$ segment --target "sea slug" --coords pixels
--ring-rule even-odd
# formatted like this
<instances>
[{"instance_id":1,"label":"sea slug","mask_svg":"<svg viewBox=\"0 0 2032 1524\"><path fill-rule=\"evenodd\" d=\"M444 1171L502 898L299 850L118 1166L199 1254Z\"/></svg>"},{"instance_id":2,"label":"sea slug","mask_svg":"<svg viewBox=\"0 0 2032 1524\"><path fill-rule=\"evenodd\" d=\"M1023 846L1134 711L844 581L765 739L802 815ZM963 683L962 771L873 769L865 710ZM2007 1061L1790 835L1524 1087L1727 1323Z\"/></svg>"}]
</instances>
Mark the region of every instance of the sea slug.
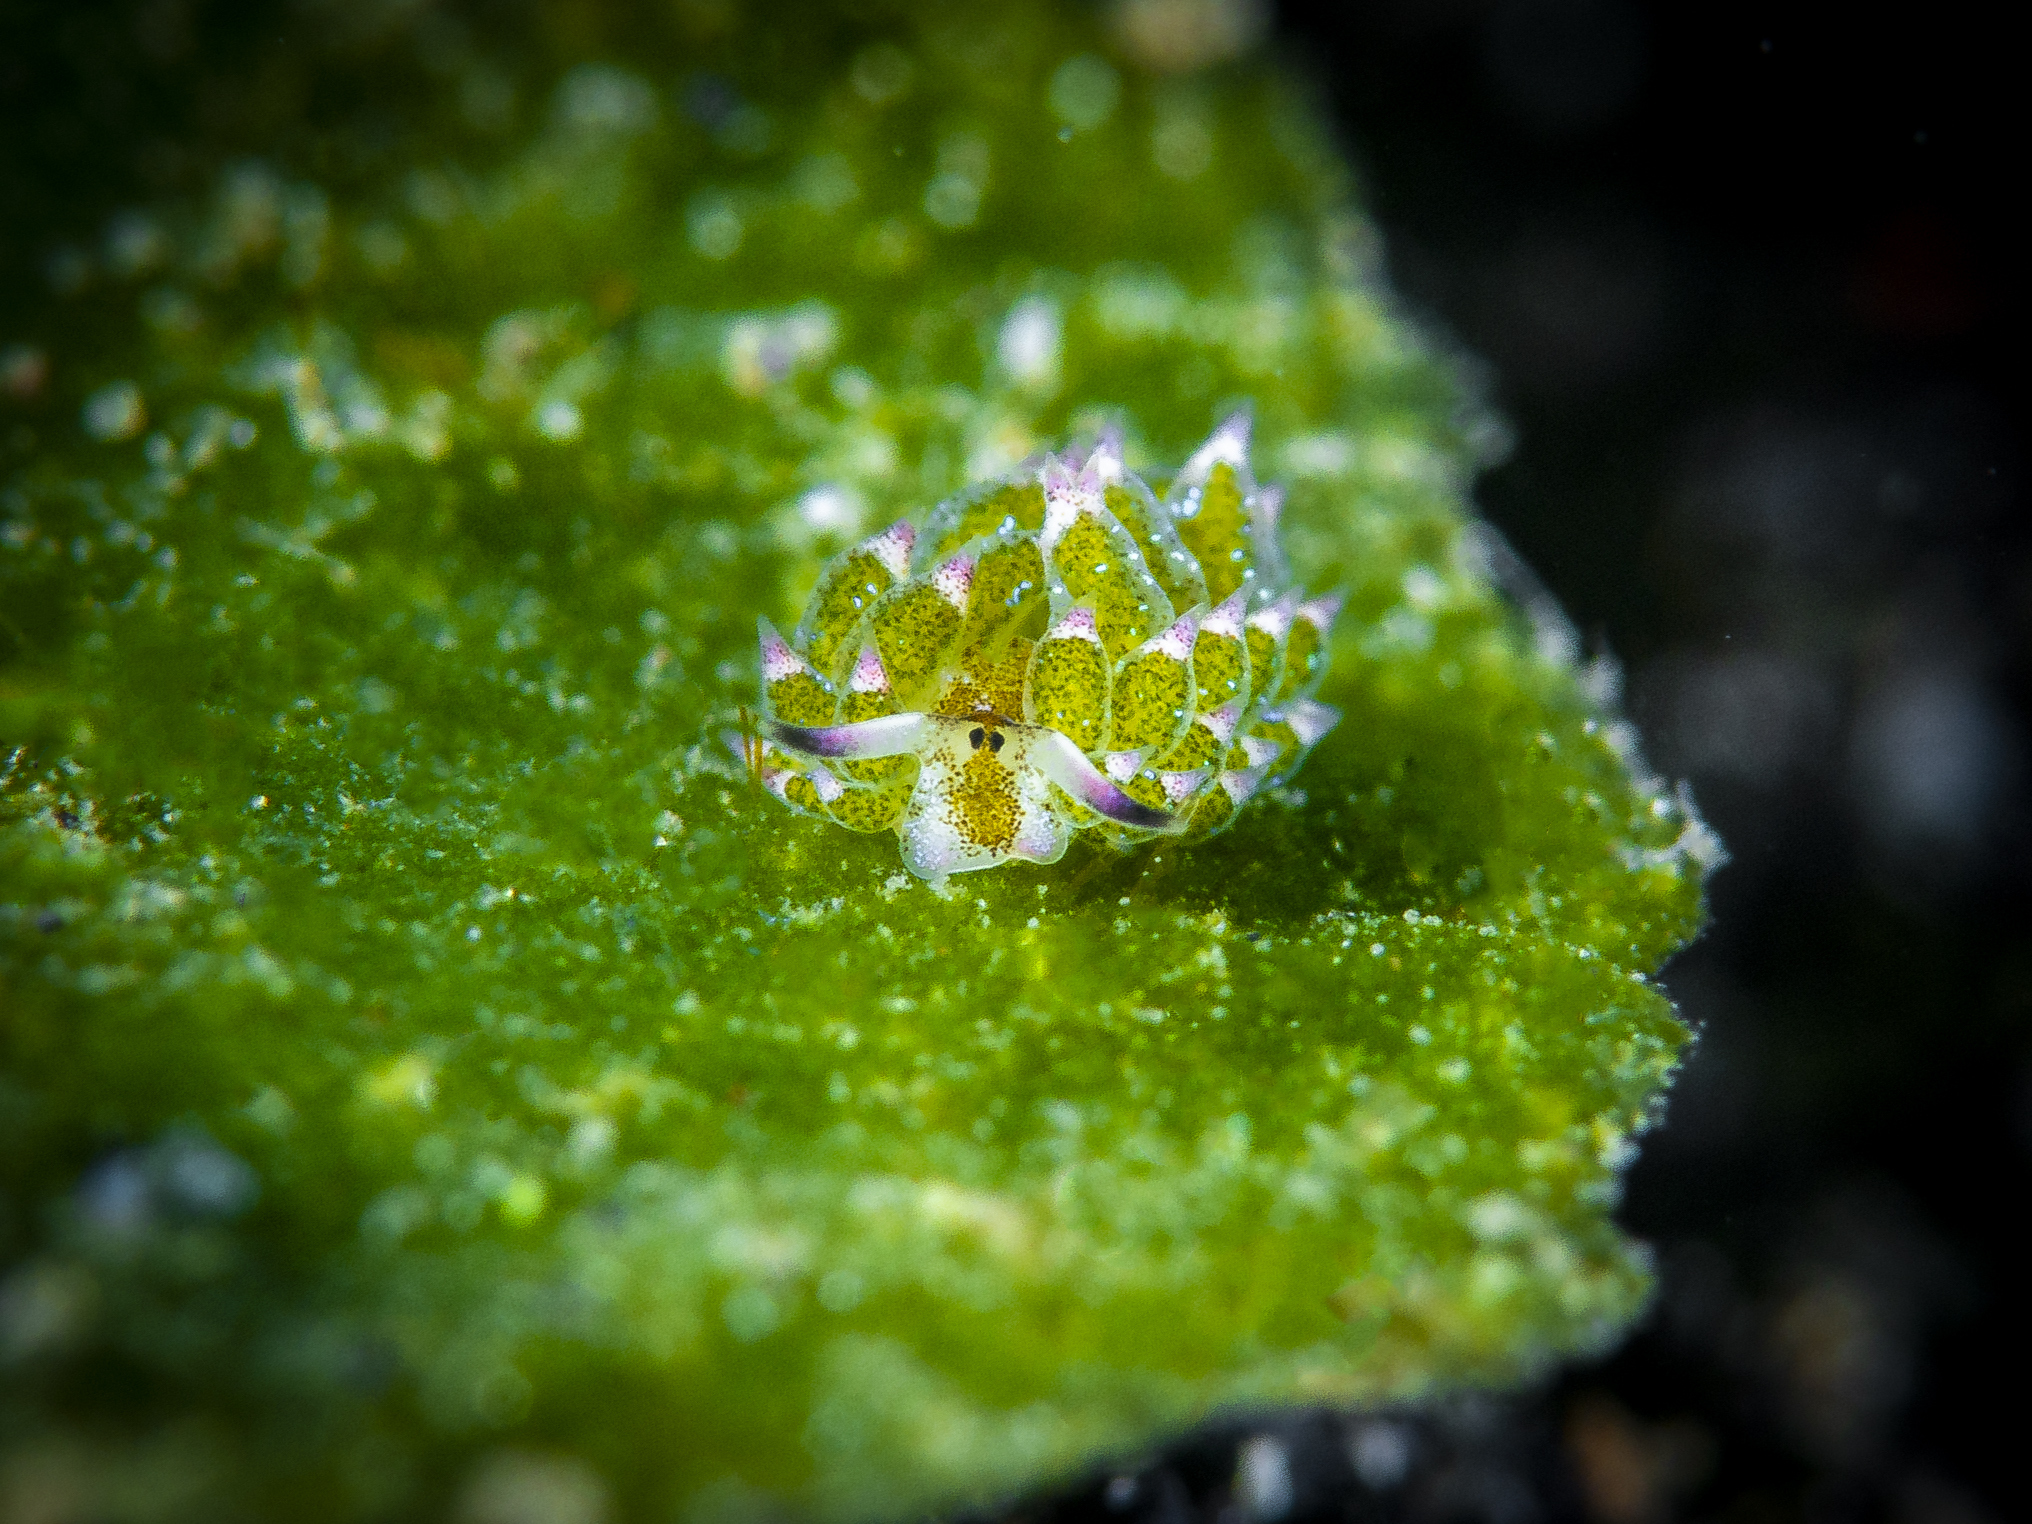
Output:
<instances>
[{"instance_id":1,"label":"sea slug","mask_svg":"<svg viewBox=\"0 0 2032 1524\"><path fill-rule=\"evenodd\" d=\"M1053 863L1081 829L1125 850L1158 836L1204 837L1225 828L1257 792L1289 776L1340 715L1315 699L1341 597L1307 598L1294 587L1276 536L1282 490L1254 484L1248 458L1249 415L1230 415L1158 494L1124 465L1119 431L938 504L920 530L903 520L830 561L790 639L761 621L761 732L733 742L770 791L795 809L859 831L897 830L906 866L928 880L1020 860Z\"/></svg>"}]
</instances>

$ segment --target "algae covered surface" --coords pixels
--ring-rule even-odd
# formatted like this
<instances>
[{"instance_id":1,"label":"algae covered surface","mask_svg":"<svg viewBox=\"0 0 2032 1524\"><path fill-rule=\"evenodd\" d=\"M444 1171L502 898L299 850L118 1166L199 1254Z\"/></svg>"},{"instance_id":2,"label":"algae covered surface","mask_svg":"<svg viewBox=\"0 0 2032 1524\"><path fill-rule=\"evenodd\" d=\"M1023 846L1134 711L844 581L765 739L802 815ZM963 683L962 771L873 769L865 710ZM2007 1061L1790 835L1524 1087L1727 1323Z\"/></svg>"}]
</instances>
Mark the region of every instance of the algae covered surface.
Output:
<instances>
[{"instance_id":1,"label":"algae covered surface","mask_svg":"<svg viewBox=\"0 0 2032 1524\"><path fill-rule=\"evenodd\" d=\"M1491 432L1454 372L1394 312L1348 177L1301 92L1222 33L1152 30L1149 5L1111 11L932 6L649 10L604 52L537 28L511 54L418 31L442 100L359 154L344 140L222 161L205 196L138 208L51 261L52 288L0 350L0 1465L15 1496L71 1498L90 1518L425 1518L523 1485L584 1517L709 1518L774 1506L854 1518L993 1500L1236 1405L1391 1398L1515 1377L1613 1337L1646 1297L1645 1258L1608 1215L1687 1033L1647 976L1697 929L1713 839L1658 780L1555 624L1533 625L1497 591L1465 493ZM756 694L756 618L789 627L831 554L1029 456L1122 425L1131 466L1159 478L1237 404L1254 404L1257 475L1289 486L1285 542L1304 585L1347 591L1321 696L1345 716L1297 775L1219 838L924 882L904 872L893 835L858 835L785 811L719 742Z\"/></svg>"}]
</instances>

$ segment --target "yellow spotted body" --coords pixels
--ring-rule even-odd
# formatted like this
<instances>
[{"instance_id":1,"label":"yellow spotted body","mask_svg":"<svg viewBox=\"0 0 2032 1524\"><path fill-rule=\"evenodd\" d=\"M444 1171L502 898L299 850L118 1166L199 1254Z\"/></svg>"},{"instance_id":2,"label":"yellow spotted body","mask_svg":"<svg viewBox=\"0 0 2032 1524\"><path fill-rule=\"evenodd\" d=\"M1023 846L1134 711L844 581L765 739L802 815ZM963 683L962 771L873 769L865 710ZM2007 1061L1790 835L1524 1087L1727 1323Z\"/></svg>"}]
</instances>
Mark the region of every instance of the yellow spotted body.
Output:
<instances>
[{"instance_id":1,"label":"yellow spotted body","mask_svg":"<svg viewBox=\"0 0 2032 1524\"><path fill-rule=\"evenodd\" d=\"M897 830L908 866L928 879L1016 860L1055 862L1076 830L1097 829L1109 845L1126 849L1165 833L1197 838L1225 828L1257 791L1288 776L1339 717L1312 697L1324 673L1337 597L1306 599L1290 582L1276 534L1281 492L1252 481L1246 414L1226 421L1174 477L1161 498L1124 466L1117 436L942 502L919 529L902 522L837 557L825 568L792 640L762 625L762 700L771 735L759 748L762 781L790 806L859 831Z\"/></svg>"}]
</instances>

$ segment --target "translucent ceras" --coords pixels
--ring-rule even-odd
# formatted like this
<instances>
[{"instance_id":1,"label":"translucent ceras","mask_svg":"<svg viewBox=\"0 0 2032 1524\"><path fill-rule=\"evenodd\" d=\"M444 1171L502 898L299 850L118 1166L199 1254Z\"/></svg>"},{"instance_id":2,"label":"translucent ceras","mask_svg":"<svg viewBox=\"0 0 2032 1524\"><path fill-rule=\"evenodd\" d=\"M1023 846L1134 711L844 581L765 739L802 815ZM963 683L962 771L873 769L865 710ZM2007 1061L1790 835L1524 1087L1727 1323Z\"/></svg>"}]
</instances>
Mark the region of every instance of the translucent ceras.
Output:
<instances>
[{"instance_id":1,"label":"translucent ceras","mask_svg":"<svg viewBox=\"0 0 2032 1524\"><path fill-rule=\"evenodd\" d=\"M859 831L897 830L906 866L926 879L1022 860L1056 862L1077 830L1091 830L1120 850L1160 836L1204 837L1225 828L1256 792L1289 776L1340 715L1315 698L1340 597L1306 598L1292 586L1276 535L1282 490L1255 485L1248 464L1249 416L1229 417L1180 469L1161 499L1123 463L1119 433L940 503L920 530L902 521L829 562L792 637L761 622L762 731L742 749L770 791L796 809Z\"/></svg>"}]
</instances>

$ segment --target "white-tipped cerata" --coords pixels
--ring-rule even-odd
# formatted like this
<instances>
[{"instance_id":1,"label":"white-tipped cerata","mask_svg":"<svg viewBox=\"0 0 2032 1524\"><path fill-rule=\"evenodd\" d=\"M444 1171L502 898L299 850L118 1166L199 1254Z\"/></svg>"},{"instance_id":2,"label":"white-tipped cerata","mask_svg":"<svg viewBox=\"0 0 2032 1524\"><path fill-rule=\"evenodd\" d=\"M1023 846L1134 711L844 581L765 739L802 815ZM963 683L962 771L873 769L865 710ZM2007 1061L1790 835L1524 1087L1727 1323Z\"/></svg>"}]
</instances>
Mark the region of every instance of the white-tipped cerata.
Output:
<instances>
[{"instance_id":1,"label":"white-tipped cerata","mask_svg":"<svg viewBox=\"0 0 2032 1524\"><path fill-rule=\"evenodd\" d=\"M1265 632L1281 644L1289 631L1295 616L1296 598L1288 593L1250 616L1247 621L1248 626Z\"/></svg>"},{"instance_id":2,"label":"white-tipped cerata","mask_svg":"<svg viewBox=\"0 0 2032 1524\"><path fill-rule=\"evenodd\" d=\"M1102 755L1101 768L1109 778L1118 784L1125 783L1134 778L1143 764L1145 753L1141 748L1135 750L1106 752Z\"/></svg>"},{"instance_id":3,"label":"white-tipped cerata","mask_svg":"<svg viewBox=\"0 0 2032 1524\"><path fill-rule=\"evenodd\" d=\"M1329 633L1345 604L1347 595L1342 591L1335 591L1299 604L1296 611L1297 618L1311 625L1323 636Z\"/></svg>"},{"instance_id":4,"label":"white-tipped cerata","mask_svg":"<svg viewBox=\"0 0 2032 1524\"><path fill-rule=\"evenodd\" d=\"M864 644L850 673L848 685L850 692L857 694L887 694L891 686L887 671L874 644Z\"/></svg>"},{"instance_id":5,"label":"white-tipped cerata","mask_svg":"<svg viewBox=\"0 0 2032 1524\"><path fill-rule=\"evenodd\" d=\"M1240 474L1246 471L1252 426L1251 417L1247 409L1239 409L1223 420L1213 433L1188 460L1178 474L1176 487L1192 488L1203 486L1217 464L1227 464Z\"/></svg>"},{"instance_id":6,"label":"white-tipped cerata","mask_svg":"<svg viewBox=\"0 0 2032 1524\"><path fill-rule=\"evenodd\" d=\"M1310 748L1331 731L1341 718L1341 712L1332 706L1307 699L1300 699L1283 706L1280 717L1291 727L1303 746Z\"/></svg>"},{"instance_id":7,"label":"white-tipped cerata","mask_svg":"<svg viewBox=\"0 0 2032 1524\"><path fill-rule=\"evenodd\" d=\"M1110 422L1103 429L1085 463L1085 469L1092 472L1103 486L1122 482L1126 473L1123 452L1124 437L1120 422Z\"/></svg>"},{"instance_id":8,"label":"white-tipped cerata","mask_svg":"<svg viewBox=\"0 0 2032 1524\"><path fill-rule=\"evenodd\" d=\"M941 598L963 613L966 608L975 568L975 560L967 556L955 556L938 567L932 574L931 585Z\"/></svg>"},{"instance_id":9,"label":"white-tipped cerata","mask_svg":"<svg viewBox=\"0 0 2032 1524\"><path fill-rule=\"evenodd\" d=\"M770 792L795 808L797 803L790 797L789 788L800 774L778 764L766 749L759 768L762 784ZM831 804L844 796L846 787L823 766L812 766L804 774L822 803Z\"/></svg>"},{"instance_id":10,"label":"white-tipped cerata","mask_svg":"<svg viewBox=\"0 0 2032 1524\"><path fill-rule=\"evenodd\" d=\"M1222 771L1219 778L1220 787L1225 791L1237 811L1250 800L1261 787L1269 774L1267 765L1243 770Z\"/></svg>"},{"instance_id":11,"label":"white-tipped cerata","mask_svg":"<svg viewBox=\"0 0 2032 1524\"><path fill-rule=\"evenodd\" d=\"M766 760L760 764L759 775L763 785L769 792L795 808L795 802L789 798L788 785L796 775L791 771Z\"/></svg>"},{"instance_id":12,"label":"white-tipped cerata","mask_svg":"<svg viewBox=\"0 0 2032 1524\"><path fill-rule=\"evenodd\" d=\"M1246 587L1239 589L1208 613L1201 622L1201 629L1209 634L1238 639L1243 636L1248 591Z\"/></svg>"},{"instance_id":13,"label":"white-tipped cerata","mask_svg":"<svg viewBox=\"0 0 2032 1524\"><path fill-rule=\"evenodd\" d=\"M1066 461L1057 457L1049 457L1040 476L1046 499L1043 525L1040 539L1046 558L1082 514L1099 511L1104 507L1101 479L1090 465L1076 470Z\"/></svg>"},{"instance_id":14,"label":"white-tipped cerata","mask_svg":"<svg viewBox=\"0 0 2032 1524\"><path fill-rule=\"evenodd\" d=\"M1278 742L1260 736L1245 736L1239 741L1251 767L1267 766L1281 755L1283 748Z\"/></svg>"},{"instance_id":15,"label":"white-tipped cerata","mask_svg":"<svg viewBox=\"0 0 2032 1524\"><path fill-rule=\"evenodd\" d=\"M1190 660L1202 616L1200 610L1193 609L1180 616L1162 632L1143 643L1137 654L1157 652L1178 661Z\"/></svg>"},{"instance_id":16,"label":"white-tipped cerata","mask_svg":"<svg viewBox=\"0 0 2032 1524\"><path fill-rule=\"evenodd\" d=\"M908 521L897 521L880 533L866 541L860 548L871 554L896 578L900 579L906 576L910 555L916 541L916 530Z\"/></svg>"},{"instance_id":17,"label":"white-tipped cerata","mask_svg":"<svg viewBox=\"0 0 2032 1524\"><path fill-rule=\"evenodd\" d=\"M1046 639L1077 639L1099 644L1100 640L1095 612L1090 606L1078 605L1068 610L1048 632Z\"/></svg>"},{"instance_id":18,"label":"white-tipped cerata","mask_svg":"<svg viewBox=\"0 0 2032 1524\"><path fill-rule=\"evenodd\" d=\"M1197 715L1197 723L1204 724L1223 745L1230 742L1245 713L1245 705L1241 700L1234 700L1212 711Z\"/></svg>"},{"instance_id":19,"label":"white-tipped cerata","mask_svg":"<svg viewBox=\"0 0 2032 1524\"><path fill-rule=\"evenodd\" d=\"M758 630L763 680L767 684L773 684L799 672L810 673L812 669L767 619L758 619Z\"/></svg>"}]
</instances>

